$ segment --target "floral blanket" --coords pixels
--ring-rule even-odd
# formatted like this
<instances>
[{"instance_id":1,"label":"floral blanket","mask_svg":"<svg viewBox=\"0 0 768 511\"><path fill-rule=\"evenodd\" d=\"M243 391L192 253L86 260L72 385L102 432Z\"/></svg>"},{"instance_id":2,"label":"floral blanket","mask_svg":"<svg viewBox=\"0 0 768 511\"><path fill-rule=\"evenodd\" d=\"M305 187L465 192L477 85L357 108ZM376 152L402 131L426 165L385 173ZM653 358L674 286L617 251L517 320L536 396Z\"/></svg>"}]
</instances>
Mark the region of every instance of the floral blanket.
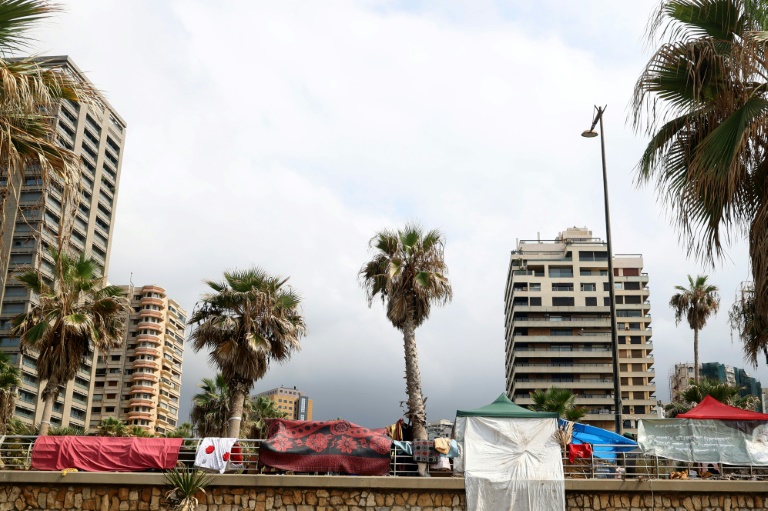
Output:
<instances>
[{"instance_id":1,"label":"floral blanket","mask_svg":"<svg viewBox=\"0 0 768 511\"><path fill-rule=\"evenodd\" d=\"M389 472L391 441L384 428L376 429L367 429L343 420L320 422L277 419L270 419L268 439L261 443L259 455L259 465L285 470L300 472L334 472L357 475L385 475Z\"/></svg>"}]
</instances>

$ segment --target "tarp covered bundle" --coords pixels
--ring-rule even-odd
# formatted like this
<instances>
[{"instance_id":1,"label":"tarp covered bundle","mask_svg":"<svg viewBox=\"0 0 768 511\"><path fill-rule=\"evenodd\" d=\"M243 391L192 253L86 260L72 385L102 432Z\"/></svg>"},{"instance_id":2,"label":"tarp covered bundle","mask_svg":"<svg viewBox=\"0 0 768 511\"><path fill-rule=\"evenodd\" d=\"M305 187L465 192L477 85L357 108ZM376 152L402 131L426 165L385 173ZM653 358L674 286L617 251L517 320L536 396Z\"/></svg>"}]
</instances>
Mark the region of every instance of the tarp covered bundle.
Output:
<instances>
[{"instance_id":1,"label":"tarp covered bundle","mask_svg":"<svg viewBox=\"0 0 768 511\"><path fill-rule=\"evenodd\" d=\"M515 405L503 393L494 403L475 410L458 410L454 436L462 447L462 456L454 460L454 469L465 474L466 511L501 511L563 510L565 506L564 478L560 445L556 439L557 425L557 414L533 412Z\"/></svg>"},{"instance_id":2,"label":"tarp covered bundle","mask_svg":"<svg viewBox=\"0 0 768 511\"><path fill-rule=\"evenodd\" d=\"M582 423L573 423L571 444L592 444L592 452L593 456L603 459L612 460L616 459L616 453L628 452L638 448L638 444L634 441L616 433ZM561 427L567 424L570 421L558 420Z\"/></svg>"},{"instance_id":3,"label":"tarp covered bundle","mask_svg":"<svg viewBox=\"0 0 768 511\"><path fill-rule=\"evenodd\" d=\"M155 438L72 436L40 436L35 441L32 452L32 468L36 470L57 471L69 468L76 468L83 471L120 472L155 470L167 470L176 466L182 442L182 438Z\"/></svg>"},{"instance_id":4,"label":"tarp covered bundle","mask_svg":"<svg viewBox=\"0 0 768 511\"><path fill-rule=\"evenodd\" d=\"M341 420L320 422L277 419L270 419L268 439L261 443L259 454L259 463L264 466L299 472L334 472L356 475L388 475L392 440L387 434L385 428L369 429Z\"/></svg>"},{"instance_id":5,"label":"tarp covered bundle","mask_svg":"<svg viewBox=\"0 0 768 511\"><path fill-rule=\"evenodd\" d=\"M644 453L689 462L759 465L768 465L768 415L723 404L710 396L706 396L696 407L675 419L641 420L638 429L638 442Z\"/></svg>"}]
</instances>

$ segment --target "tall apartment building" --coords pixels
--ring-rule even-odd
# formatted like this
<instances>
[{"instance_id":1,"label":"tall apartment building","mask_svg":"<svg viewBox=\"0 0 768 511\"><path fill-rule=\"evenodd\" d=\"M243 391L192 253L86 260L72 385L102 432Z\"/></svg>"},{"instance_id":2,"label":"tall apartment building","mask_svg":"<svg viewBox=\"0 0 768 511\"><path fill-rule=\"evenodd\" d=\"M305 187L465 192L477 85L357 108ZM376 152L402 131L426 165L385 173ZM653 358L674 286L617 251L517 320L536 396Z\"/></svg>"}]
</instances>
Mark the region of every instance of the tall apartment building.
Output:
<instances>
[{"instance_id":1,"label":"tall apartment building","mask_svg":"<svg viewBox=\"0 0 768 511\"><path fill-rule=\"evenodd\" d=\"M739 397L745 397L750 395L761 399L758 410L763 408L763 391L760 381L753 377L744 369L716 362L700 363L700 378L727 383L739 387ZM678 402L682 400L681 394L690 386L690 382L694 379L694 363L682 363L675 365L670 377L670 393L672 400Z\"/></svg>"},{"instance_id":2,"label":"tall apartment building","mask_svg":"<svg viewBox=\"0 0 768 511\"><path fill-rule=\"evenodd\" d=\"M258 394L254 397L265 397L273 401L279 410L285 413L289 419L298 420L312 420L313 402L303 391L297 390L295 386L292 389L281 386Z\"/></svg>"},{"instance_id":3,"label":"tall apartment building","mask_svg":"<svg viewBox=\"0 0 768 511\"><path fill-rule=\"evenodd\" d=\"M96 427L101 419L108 417L120 418L130 426L139 426L151 433L162 433L175 429L178 424L183 353L187 313L178 303L167 297L164 289L154 284L141 287L121 286L131 301L131 312L123 346L98 357L90 413L90 427Z\"/></svg>"},{"instance_id":4,"label":"tall apartment building","mask_svg":"<svg viewBox=\"0 0 768 511\"><path fill-rule=\"evenodd\" d=\"M511 256L505 295L506 380L508 396L521 406L532 405L531 392L555 386L571 390L576 396L575 402L589 411L583 421L608 430L614 430L614 389L607 246L586 228L573 227L561 232L555 240L521 240ZM656 400L651 336L648 276L643 270L642 255L614 255L614 270L619 352L619 367L623 432L636 432L637 419L652 418Z\"/></svg>"},{"instance_id":5,"label":"tall apartment building","mask_svg":"<svg viewBox=\"0 0 768 511\"><path fill-rule=\"evenodd\" d=\"M22 382L17 401L15 416L29 423L40 421L43 406L38 394L44 384L37 378L36 357L20 355L19 341L9 330L11 318L28 310L36 298L13 278L20 267L34 267L52 279L53 262L47 249L54 244L65 214L60 185L55 182L43 183L39 167L29 166L23 176L12 176L19 195L9 194L4 210L3 241L0 256L0 350L7 352L22 371ZM103 273L107 274L124 144L126 123L104 98L99 95L97 103L88 105L62 100L56 113L56 139L59 144L72 150L80 156L82 164L81 196L72 231L71 244L75 250L91 255L98 263ZM85 428L90 422L89 397L93 390L95 359L84 360L76 379L63 385L53 409L51 426L71 426ZM41 65L60 65L83 82L89 81L68 56L40 58ZM0 185L6 185L8 176L0 173Z\"/></svg>"}]
</instances>

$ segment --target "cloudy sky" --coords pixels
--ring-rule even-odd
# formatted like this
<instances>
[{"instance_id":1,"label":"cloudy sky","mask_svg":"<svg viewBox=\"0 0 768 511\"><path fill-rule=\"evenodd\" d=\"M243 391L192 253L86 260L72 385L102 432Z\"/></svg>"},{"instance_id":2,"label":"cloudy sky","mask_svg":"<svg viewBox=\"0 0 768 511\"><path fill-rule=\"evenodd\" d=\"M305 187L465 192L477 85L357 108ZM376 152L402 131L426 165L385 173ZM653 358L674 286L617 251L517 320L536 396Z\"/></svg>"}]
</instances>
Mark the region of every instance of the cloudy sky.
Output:
<instances>
[{"instance_id":1,"label":"cloudy sky","mask_svg":"<svg viewBox=\"0 0 768 511\"><path fill-rule=\"evenodd\" d=\"M255 265L288 277L301 294L309 332L302 349L287 365L275 365L254 390L295 385L313 397L315 419L342 417L367 426L382 426L398 420L405 395L402 337L386 320L380 303L369 309L355 275L368 256L367 242L377 230L415 220L445 232L454 299L416 332L429 419L453 418L456 409L484 405L504 390L503 292L509 256L518 239L551 239L568 226L589 226L595 236L604 237L599 141L578 136L591 123L593 104L608 104L605 122L615 253L643 253L650 280L658 397L668 399L668 369L676 362L692 360L692 334L687 327L676 328L667 304L675 284L686 282L686 274L707 271L722 291L723 309L701 334L701 359L744 366L739 346L731 340L726 315L739 283L748 277L745 246L736 244L714 270L686 257L651 189L635 189L632 172L647 139L626 123L632 87L650 53L642 34L656 0L563 2L558 0L496 2L483 0L259 1L69 0L65 12L36 32L38 54L70 54L128 123L109 279L114 283L158 284L190 311L205 288L201 279L219 277L225 269ZM212 374L206 354L185 353L182 416L200 378Z\"/></svg>"}]
</instances>

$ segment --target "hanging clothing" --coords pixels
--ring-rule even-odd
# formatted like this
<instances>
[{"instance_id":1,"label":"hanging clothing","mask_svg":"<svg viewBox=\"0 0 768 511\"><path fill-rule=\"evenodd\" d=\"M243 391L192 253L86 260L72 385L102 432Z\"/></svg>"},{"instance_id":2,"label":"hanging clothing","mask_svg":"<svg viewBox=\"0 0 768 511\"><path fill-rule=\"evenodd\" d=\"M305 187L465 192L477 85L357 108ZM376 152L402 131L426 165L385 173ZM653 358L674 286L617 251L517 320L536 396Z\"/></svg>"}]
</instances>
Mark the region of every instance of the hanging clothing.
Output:
<instances>
[{"instance_id":1,"label":"hanging clothing","mask_svg":"<svg viewBox=\"0 0 768 511\"><path fill-rule=\"evenodd\" d=\"M240 453L240 447L236 438L223 438L209 437L201 440L197 447L194 466L201 469L223 473L229 468L237 469L242 467L242 457Z\"/></svg>"},{"instance_id":2,"label":"hanging clothing","mask_svg":"<svg viewBox=\"0 0 768 511\"><path fill-rule=\"evenodd\" d=\"M593 449L591 444L572 444L567 445L568 458L571 464L577 458L591 458L593 453Z\"/></svg>"}]
</instances>

